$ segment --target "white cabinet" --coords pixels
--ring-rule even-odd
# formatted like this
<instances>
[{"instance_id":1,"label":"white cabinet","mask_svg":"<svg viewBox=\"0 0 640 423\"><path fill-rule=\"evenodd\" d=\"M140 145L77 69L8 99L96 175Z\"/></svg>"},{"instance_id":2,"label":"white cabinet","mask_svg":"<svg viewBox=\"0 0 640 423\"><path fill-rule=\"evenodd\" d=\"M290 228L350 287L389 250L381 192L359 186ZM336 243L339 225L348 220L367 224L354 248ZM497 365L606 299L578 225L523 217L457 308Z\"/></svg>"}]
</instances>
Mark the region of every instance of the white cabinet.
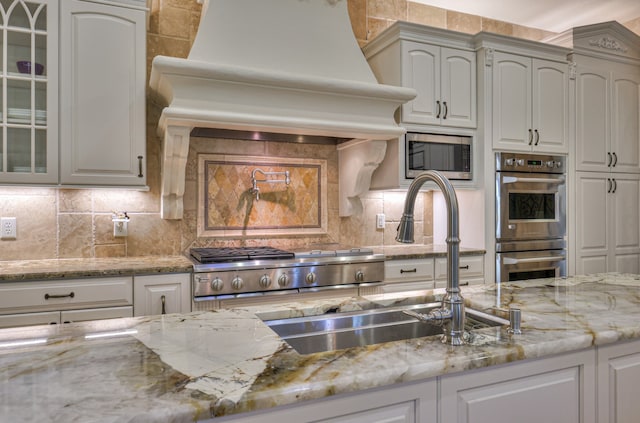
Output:
<instances>
[{"instance_id":1,"label":"white cabinet","mask_svg":"<svg viewBox=\"0 0 640 423\"><path fill-rule=\"evenodd\" d=\"M0 184L37 184L75 186L146 186L146 118L145 114L146 44L146 0L27 0L7 0L0 3L3 18L0 27L5 35L6 53L1 60L5 62L0 80L5 88L0 96ZM38 64L31 66L34 72L18 67L17 61L29 61Z\"/></svg>"},{"instance_id":2,"label":"white cabinet","mask_svg":"<svg viewBox=\"0 0 640 423\"><path fill-rule=\"evenodd\" d=\"M131 317L133 313L133 294L131 277L114 277L112 278L91 278L72 280L37 281L29 282L7 282L0 285L0 327L23 326L35 324L63 323L67 322L120 317Z\"/></svg>"},{"instance_id":3,"label":"white cabinet","mask_svg":"<svg viewBox=\"0 0 640 423\"><path fill-rule=\"evenodd\" d=\"M186 313L191 311L191 275L187 273L182 274L167 274L161 275L139 276L134 276L134 312L135 316L153 315L173 313Z\"/></svg>"},{"instance_id":4,"label":"white cabinet","mask_svg":"<svg viewBox=\"0 0 640 423\"><path fill-rule=\"evenodd\" d=\"M437 382L435 378L430 380L405 384L381 390L372 390L314 401L310 401L251 414L241 415L236 417L230 416L228 421L241 423L281 423L285 422L310 423L437 423ZM213 423L217 419L207 420Z\"/></svg>"},{"instance_id":5,"label":"white cabinet","mask_svg":"<svg viewBox=\"0 0 640 423\"><path fill-rule=\"evenodd\" d=\"M576 273L585 274L613 271L633 273L640 273L640 174L618 174L602 172L577 172L576 182Z\"/></svg>"},{"instance_id":6,"label":"white cabinet","mask_svg":"<svg viewBox=\"0 0 640 423\"><path fill-rule=\"evenodd\" d=\"M475 52L449 48L419 42L407 41L402 41L400 65L401 64L402 86L413 88L417 91L417 97L401 106L401 123L407 123L464 127L476 127L476 61Z\"/></svg>"},{"instance_id":7,"label":"white cabinet","mask_svg":"<svg viewBox=\"0 0 640 423\"><path fill-rule=\"evenodd\" d=\"M595 355L592 349L582 352L517 363L442 377L440 385L440 423L508 423L512 422L525 423L555 422L570 423L595 423Z\"/></svg>"},{"instance_id":8,"label":"white cabinet","mask_svg":"<svg viewBox=\"0 0 640 423\"><path fill-rule=\"evenodd\" d=\"M58 182L58 60L57 51L58 29L58 0L7 0L0 3L1 14L0 29L3 35L3 53L0 57L3 71L0 76L0 81L3 87L0 93L0 183L37 183L49 184Z\"/></svg>"},{"instance_id":9,"label":"white cabinet","mask_svg":"<svg viewBox=\"0 0 640 423\"><path fill-rule=\"evenodd\" d=\"M640 173L640 69L635 73L626 73L609 70L610 65L607 61L602 68L577 65L577 122L576 169L584 171L604 171Z\"/></svg>"},{"instance_id":10,"label":"white cabinet","mask_svg":"<svg viewBox=\"0 0 640 423\"><path fill-rule=\"evenodd\" d=\"M637 399L637 388L640 383L640 341L634 341L625 343L604 346L598 348L598 399L597 403L598 415L598 423L636 423L640 414L640 403Z\"/></svg>"},{"instance_id":11,"label":"white cabinet","mask_svg":"<svg viewBox=\"0 0 640 423\"><path fill-rule=\"evenodd\" d=\"M385 261L385 272L384 285L376 287L375 291L367 291L366 294L397 292L438 288L446 287L448 267L446 257L429 257L412 259L390 260ZM484 255L465 255L459 257L459 280L460 286L466 286L484 283Z\"/></svg>"},{"instance_id":12,"label":"white cabinet","mask_svg":"<svg viewBox=\"0 0 640 423\"><path fill-rule=\"evenodd\" d=\"M567 153L569 136L569 83L567 63L534 58L503 52L495 52L492 68L492 82L493 86L492 103L493 148L499 150L529 151L551 153Z\"/></svg>"},{"instance_id":13,"label":"white cabinet","mask_svg":"<svg viewBox=\"0 0 640 423\"><path fill-rule=\"evenodd\" d=\"M484 255L479 255L477 256L461 256L459 259L459 285L462 286L479 285L484 284ZM447 283L448 268L447 259L443 257L435 258L435 288L445 288Z\"/></svg>"},{"instance_id":14,"label":"white cabinet","mask_svg":"<svg viewBox=\"0 0 640 423\"><path fill-rule=\"evenodd\" d=\"M364 47L363 51L375 75L380 83L416 89L417 94L415 98L401 106L398 121L404 124L427 125L441 127L473 128L477 127L477 103L476 54L471 41L471 36L454 32L406 22L397 22Z\"/></svg>"},{"instance_id":15,"label":"white cabinet","mask_svg":"<svg viewBox=\"0 0 640 423\"><path fill-rule=\"evenodd\" d=\"M89 185L144 186L146 182L145 96L146 90L146 14L144 1L108 1L65 0L61 3L60 32L60 104L61 108L60 143L61 183L67 185Z\"/></svg>"}]
</instances>

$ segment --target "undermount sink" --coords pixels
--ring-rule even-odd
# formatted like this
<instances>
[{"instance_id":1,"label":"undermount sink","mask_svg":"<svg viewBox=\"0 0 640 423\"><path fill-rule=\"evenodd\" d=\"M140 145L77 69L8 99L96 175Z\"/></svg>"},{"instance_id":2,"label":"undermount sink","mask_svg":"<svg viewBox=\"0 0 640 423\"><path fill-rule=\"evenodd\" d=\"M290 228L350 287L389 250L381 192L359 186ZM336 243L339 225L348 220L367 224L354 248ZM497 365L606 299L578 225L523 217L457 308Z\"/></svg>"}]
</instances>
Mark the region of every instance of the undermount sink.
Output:
<instances>
[{"instance_id":1,"label":"undermount sink","mask_svg":"<svg viewBox=\"0 0 640 423\"><path fill-rule=\"evenodd\" d=\"M300 354L307 354L416 338L441 335L442 331L441 327L420 321L404 313L404 309L426 314L432 310L440 307L440 303L430 303L417 305L382 308L359 311L327 314L276 320L264 320L267 325ZM508 320L476 310L466 308L465 331L471 331L484 328L510 325Z\"/></svg>"}]
</instances>

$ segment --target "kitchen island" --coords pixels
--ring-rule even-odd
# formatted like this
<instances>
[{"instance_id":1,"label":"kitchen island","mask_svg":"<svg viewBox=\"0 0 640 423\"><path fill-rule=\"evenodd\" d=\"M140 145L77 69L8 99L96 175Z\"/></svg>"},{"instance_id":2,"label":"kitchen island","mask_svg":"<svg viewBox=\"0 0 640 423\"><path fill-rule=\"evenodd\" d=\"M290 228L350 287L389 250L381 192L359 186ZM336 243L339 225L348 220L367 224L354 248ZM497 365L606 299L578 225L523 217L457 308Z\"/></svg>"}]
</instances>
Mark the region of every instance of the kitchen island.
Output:
<instances>
[{"instance_id":1,"label":"kitchen island","mask_svg":"<svg viewBox=\"0 0 640 423\"><path fill-rule=\"evenodd\" d=\"M65 325L7 329L0 331L0 421L81 422L152 422L229 421L250 419L260 411L259 421L270 421L268 411L277 412L346 396L389 389L438 380L443 377L476 373L494 365L497 370L508 363L526 363L570 353L577 353L640 338L640 275L602 274L561 279L545 279L499 285L465 287L462 292L469 307L505 316L510 306L522 309L522 335L510 335L504 327L476 330L466 346L452 347L441 344L437 336L300 356L260 319L276 319L404 304L417 301L432 302L442 295L442 291L418 291L410 293L295 303L282 305L99 321ZM581 394L593 400L591 387ZM582 367L585 374L593 369L592 363ZM581 416L579 421L591 422L590 416ZM306 421L316 421L319 417L310 415ZM423 416L418 421L436 421Z\"/></svg>"}]
</instances>

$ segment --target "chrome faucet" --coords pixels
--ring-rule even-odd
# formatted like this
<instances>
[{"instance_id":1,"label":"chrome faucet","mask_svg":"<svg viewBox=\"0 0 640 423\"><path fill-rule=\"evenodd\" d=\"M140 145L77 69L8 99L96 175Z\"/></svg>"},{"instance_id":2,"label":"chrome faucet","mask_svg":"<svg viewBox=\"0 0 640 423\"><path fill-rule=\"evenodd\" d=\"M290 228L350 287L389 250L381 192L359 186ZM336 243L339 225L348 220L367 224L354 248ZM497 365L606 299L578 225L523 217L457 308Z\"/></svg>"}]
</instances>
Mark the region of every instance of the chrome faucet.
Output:
<instances>
[{"instance_id":1,"label":"chrome faucet","mask_svg":"<svg viewBox=\"0 0 640 423\"><path fill-rule=\"evenodd\" d=\"M428 314L417 313L409 310L403 312L422 321L438 325L443 327L443 335L442 342L452 345L464 345L464 325L465 317L464 300L460 293L459 282L459 208L455 191L449 180L438 171L430 170L421 173L416 177L409 187L405 201L403 215L397 230L396 241L406 243L414 243L414 223L413 214L416 198L419 190L425 182L432 181L436 183L444 195L448 214L447 251L447 283L446 292L440 308L432 311Z\"/></svg>"}]
</instances>

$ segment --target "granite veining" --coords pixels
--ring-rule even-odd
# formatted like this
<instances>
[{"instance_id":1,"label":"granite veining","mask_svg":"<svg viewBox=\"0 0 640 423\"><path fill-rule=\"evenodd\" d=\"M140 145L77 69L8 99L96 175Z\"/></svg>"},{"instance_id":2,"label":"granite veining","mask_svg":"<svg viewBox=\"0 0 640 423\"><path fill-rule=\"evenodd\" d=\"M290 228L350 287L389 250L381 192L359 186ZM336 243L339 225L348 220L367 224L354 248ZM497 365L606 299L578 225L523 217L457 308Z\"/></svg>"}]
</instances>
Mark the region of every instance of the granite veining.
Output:
<instances>
[{"instance_id":1,"label":"granite veining","mask_svg":"<svg viewBox=\"0 0 640 423\"><path fill-rule=\"evenodd\" d=\"M265 325L261 318L283 318L435 301L442 295L443 290L385 294L372 296L321 300L162 316L120 319L62 325L0 330L0 421L66 422L71 421L123 422L133 421L176 422L215 420L216 416L231 415L371 388L441 376L446 374L561 353L640 337L640 276L613 273L555 279L545 279L496 285L464 287L463 292L467 306L504 316L513 305L522 309L522 335L509 335L505 328L489 328L473 331L466 346L452 347L441 343L438 337L427 337L307 355L299 355Z\"/></svg>"},{"instance_id":2,"label":"granite veining","mask_svg":"<svg viewBox=\"0 0 640 423\"><path fill-rule=\"evenodd\" d=\"M92 258L70 259L24 260L0 261L0 283L5 282L40 280L65 279L88 277L121 276L140 274L179 273L190 273L193 269L193 263L185 256L142 256L130 258Z\"/></svg>"}]
</instances>

